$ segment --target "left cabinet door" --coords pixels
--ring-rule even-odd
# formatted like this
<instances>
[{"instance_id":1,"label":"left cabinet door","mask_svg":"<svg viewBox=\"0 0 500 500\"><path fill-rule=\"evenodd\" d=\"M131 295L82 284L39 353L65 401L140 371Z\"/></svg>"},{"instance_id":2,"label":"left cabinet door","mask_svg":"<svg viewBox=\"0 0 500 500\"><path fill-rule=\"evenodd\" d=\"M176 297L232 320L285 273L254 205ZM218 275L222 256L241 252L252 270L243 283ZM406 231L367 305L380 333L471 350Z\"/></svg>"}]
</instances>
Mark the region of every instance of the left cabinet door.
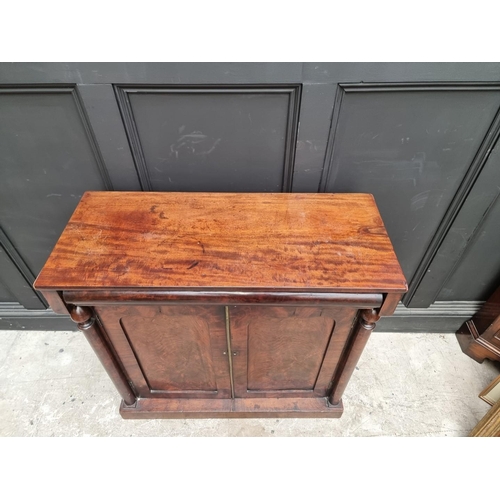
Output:
<instances>
[{"instance_id":1,"label":"left cabinet door","mask_svg":"<svg viewBox=\"0 0 500 500\"><path fill-rule=\"evenodd\" d=\"M146 398L231 398L231 390L223 306L175 306L125 305L123 306L100 306L95 309L100 322L129 379L135 388L139 397Z\"/></svg>"}]
</instances>

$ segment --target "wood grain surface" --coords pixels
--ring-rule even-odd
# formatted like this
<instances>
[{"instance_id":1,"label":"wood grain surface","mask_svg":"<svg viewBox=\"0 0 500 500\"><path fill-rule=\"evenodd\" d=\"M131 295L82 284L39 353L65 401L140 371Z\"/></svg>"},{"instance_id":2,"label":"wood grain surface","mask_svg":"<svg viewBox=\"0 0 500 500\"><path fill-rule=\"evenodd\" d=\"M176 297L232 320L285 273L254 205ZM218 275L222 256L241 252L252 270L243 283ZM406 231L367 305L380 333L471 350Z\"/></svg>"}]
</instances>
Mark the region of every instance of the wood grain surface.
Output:
<instances>
[{"instance_id":1,"label":"wood grain surface","mask_svg":"<svg viewBox=\"0 0 500 500\"><path fill-rule=\"evenodd\" d=\"M309 292L243 291L212 291L195 289L191 290L150 290L146 289L110 290L69 290L61 293L66 303L82 305L119 305L124 302L137 305L152 305L160 303L177 304L203 304L207 303L230 304L287 305L317 306L321 305L336 306L347 306L355 308L379 307L384 301L384 295L380 293L345 293ZM44 296L58 293L53 291L44 291ZM390 293L385 297L393 297Z\"/></svg>"},{"instance_id":2,"label":"wood grain surface","mask_svg":"<svg viewBox=\"0 0 500 500\"><path fill-rule=\"evenodd\" d=\"M123 305L97 307L96 312L101 322L105 325L108 338L121 361L128 376L140 397L171 398L226 398L231 396L224 314L224 308L219 306L137 306Z\"/></svg>"},{"instance_id":3,"label":"wood grain surface","mask_svg":"<svg viewBox=\"0 0 500 500\"><path fill-rule=\"evenodd\" d=\"M289 313L289 317L280 318L266 317L270 309L259 311L258 316L248 323L248 379L247 386L249 391L287 390L313 390L315 383L333 328L334 322L328 317L305 317L295 316L293 308L282 308ZM310 308L301 308L300 311L310 312Z\"/></svg>"},{"instance_id":4,"label":"wood grain surface","mask_svg":"<svg viewBox=\"0 0 500 500\"><path fill-rule=\"evenodd\" d=\"M210 193L92 192L86 192L83 197L35 283L35 287L42 290L156 288L170 289L265 290L284 290L352 292L406 292L406 283L373 198L370 194Z\"/></svg>"},{"instance_id":5,"label":"wood grain surface","mask_svg":"<svg viewBox=\"0 0 500 500\"><path fill-rule=\"evenodd\" d=\"M268 398L266 399L210 399L138 399L136 405L128 407L122 403L120 407L120 414L124 419L199 418L329 418L340 418L343 412L342 402L334 406L328 404L325 398Z\"/></svg>"},{"instance_id":6,"label":"wood grain surface","mask_svg":"<svg viewBox=\"0 0 500 500\"><path fill-rule=\"evenodd\" d=\"M355 309L330 307L283 307L229 306L232 343L235 393L237 398L288 398L299 397L310 398L326 396L334 373L340 359L356 313Z\"/></svg>"},{"instance_id":7,"label":"wood grain surface","mask_svg":"<svg viewBox=\"0 0 500 500\"><path fill-rule=\"evenodd\" d=\"M209 325L203 317L180 315L167 315L159 313L151 318L129 315L124 315L120 321L122 327L143 369L144 374L151 390L170 391L216 391L217 388L211 355Z\"/></svg>"},{"instance_id":8,"label":"wood grain surface","mask_svg":"<svg viewBox=\"0 0 500 500\"><path fill-rule=\"evenodd\" d=\"M474 428L471 432L469 436L472 437L500 437L500 400L498 400Z\"/></svg>"}]
</instances>

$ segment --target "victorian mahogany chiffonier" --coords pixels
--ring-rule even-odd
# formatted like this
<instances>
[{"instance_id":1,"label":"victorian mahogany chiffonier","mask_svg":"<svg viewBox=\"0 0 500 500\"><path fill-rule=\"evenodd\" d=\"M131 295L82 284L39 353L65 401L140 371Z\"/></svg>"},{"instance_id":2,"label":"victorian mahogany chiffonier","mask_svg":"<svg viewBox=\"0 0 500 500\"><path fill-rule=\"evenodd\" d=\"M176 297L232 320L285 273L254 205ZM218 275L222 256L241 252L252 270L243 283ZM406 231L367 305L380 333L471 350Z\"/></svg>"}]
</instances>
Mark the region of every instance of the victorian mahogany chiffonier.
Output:
<instances>
[{"instance_id":1,"label":"victorian mahogany chiffonier","mask_svg":"<svg viewBox=\"0 0 500 500\"><path fill-rule=\"evenodd\" d=\"M407 285L372 195L366 194L273 194L109 192L86 192L82 198L35 283L55 312L70 315L87 339L121 395L120 414L125 418L280 417L339 417L343 410L341 397L378 317L392 314Z\"/></svg>"}]
</instances>

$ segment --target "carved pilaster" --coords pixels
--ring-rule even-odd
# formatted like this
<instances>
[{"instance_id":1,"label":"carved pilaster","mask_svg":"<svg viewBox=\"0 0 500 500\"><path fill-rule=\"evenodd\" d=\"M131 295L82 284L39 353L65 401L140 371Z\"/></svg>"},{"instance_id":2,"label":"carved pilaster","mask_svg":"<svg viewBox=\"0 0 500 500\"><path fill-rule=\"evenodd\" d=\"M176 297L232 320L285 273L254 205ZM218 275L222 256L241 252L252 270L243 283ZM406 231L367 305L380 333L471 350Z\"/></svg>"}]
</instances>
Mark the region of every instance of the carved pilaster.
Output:
<instances>
[{"instance_id":1,"label":"carved pilaster","mask_svg":"<svg viewBox=\"0 0 500 500\"><path fill-rule=\"evenodd\" d=\"M126 405L130 406L136 404L136 397L131 388L128 381L103 335L99 324L96 320L95 313L91 307L68 304L68 309L71 319L77 324L79 329L83 332L86 338L107 372L124 401Z\"/></svg>"},{"instance_id":2,"label":"carved pilaster","mask_svg":"<svg viewBox=\"0 0 500 500\"><path fill-rule=\"evenodd\" d=\"M331 405L338 405L349 380L357 364L370 335L380 317L378 309L364 309L359 311L358 318L349 339L345 350L340 360L334 379L328 400Z\"/></svg>"}]
</instances>

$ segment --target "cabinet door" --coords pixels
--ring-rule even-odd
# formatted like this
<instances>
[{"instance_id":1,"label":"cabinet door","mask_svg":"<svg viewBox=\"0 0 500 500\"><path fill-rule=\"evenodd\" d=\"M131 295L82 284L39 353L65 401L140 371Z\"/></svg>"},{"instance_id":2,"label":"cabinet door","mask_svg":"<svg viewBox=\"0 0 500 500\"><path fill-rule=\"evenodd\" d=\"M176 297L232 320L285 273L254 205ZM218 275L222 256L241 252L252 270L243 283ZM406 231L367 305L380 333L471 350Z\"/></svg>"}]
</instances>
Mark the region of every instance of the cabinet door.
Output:
<instances>
[{"instance_id":1,"label":"cabinet door","mask_svg":"<svg viewBox=\"0 0 500 500\"><path fill-rule=\"evenodd\" d=\"M140 397L167 398L230 398L231 394L224 315L224 308L219 306L148 306L104 306L96 307L96 312L125 371Z\"/></svg>"},{"instance_id":2,"label":"cabinet door","mask_svg":"<svg viewBox=\"0 0 500 500\"><path fill-rule=\"evenodd\" d=\"M232 358L235 392L235 397L321 397L325 396L356 315L356 310L333 307L280 307L258 306L233 306L229 308L232 346Z\"/></svg>"}]
</instances>

